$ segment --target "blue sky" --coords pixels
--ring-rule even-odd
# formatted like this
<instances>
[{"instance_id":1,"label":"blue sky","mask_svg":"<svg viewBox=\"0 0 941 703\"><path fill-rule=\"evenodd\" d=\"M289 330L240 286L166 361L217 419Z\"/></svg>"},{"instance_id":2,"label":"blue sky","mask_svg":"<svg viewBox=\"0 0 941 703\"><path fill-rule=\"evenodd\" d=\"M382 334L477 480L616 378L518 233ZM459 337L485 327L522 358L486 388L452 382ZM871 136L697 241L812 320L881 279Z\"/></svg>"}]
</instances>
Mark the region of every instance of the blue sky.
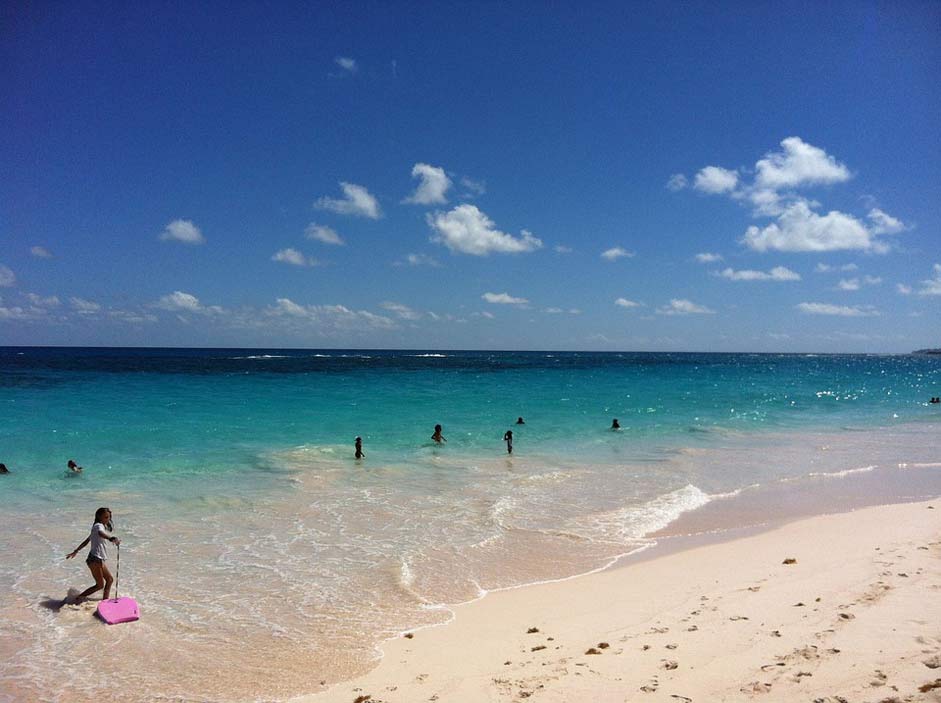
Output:
<instances>
[{"instance_id":1,"label":"blue sky","mask_svg":"<svg viewBox=\"0 0 941 703\"><path fill-rule=\"evenodd\" d=\"M296 3L80 3L8 3L0 11L0 344L761 351L902 352L941 344L941 90L941 6L937 3Z\"/></svg>"}]
</instances>

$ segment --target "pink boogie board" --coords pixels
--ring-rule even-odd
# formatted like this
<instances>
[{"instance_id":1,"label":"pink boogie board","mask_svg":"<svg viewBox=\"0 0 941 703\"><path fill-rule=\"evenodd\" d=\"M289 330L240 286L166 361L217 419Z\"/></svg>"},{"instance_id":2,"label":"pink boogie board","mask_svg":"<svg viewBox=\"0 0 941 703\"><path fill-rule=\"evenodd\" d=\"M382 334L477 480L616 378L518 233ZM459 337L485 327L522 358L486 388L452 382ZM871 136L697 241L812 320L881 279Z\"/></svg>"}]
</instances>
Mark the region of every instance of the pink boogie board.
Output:
<instances>
[{"instance_id":1,"label":"pink boogie board","mask_svg":"<svg viewBox=\"0 0 941 703\"><path fill-rule=\"evenodd\" d=\"M98 614L107 624L116 624L134 621L138 620L140 616L139 606L134 598L126 597L120 597L101 601L96 609Z\"/></svg>"}]
</instances>

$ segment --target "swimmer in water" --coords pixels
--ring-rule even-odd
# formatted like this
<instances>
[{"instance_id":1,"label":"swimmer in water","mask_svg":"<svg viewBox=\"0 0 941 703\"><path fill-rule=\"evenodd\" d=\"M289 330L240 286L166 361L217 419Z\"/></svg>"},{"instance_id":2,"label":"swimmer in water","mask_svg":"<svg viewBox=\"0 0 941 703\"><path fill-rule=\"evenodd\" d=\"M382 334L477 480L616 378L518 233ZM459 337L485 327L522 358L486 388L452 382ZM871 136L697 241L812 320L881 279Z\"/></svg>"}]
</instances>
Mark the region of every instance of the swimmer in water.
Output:
<instances>
[{"instance_id":1,"label":"swimmer in water","mask_svg":"<svg viewBox=\"0 0 941 703\"><path fill-rule=\"evenodd\" d=\"M73 473L79 473L83 471L82 467L77 465L74 461L70 459L67 464L69 470Z\"/></svg>"},{"instance_id":2,"label":"swimmer in water","mask_svg":"<svg viewBox=\"0 0 941 703\"><path fill-rule=\"evenodd\" d=\"M447 442L446 438L442 434L442 427L440 424L436 424L434 429L434 433L430 438L439 444L443 442Z\"/></svg>"},{"instance_id":3,"label":"swimmer in water","mask_svg":"<svg viewBox=\"0 0 941 703\"><path fill-rule=\"evenodd\" d=\"M507 430L503 438L507 445L507 450L508 454L512 454L513 450L513 434L511 430Z\"/></svg>"},{"instance_id":4,"label":"swimmer in water","mask_svg":"<svg viewBox=\"0 0 941 703\"><path fill-rule=\"evenodd\" d=\"M611 429L613 430L617 430L621 429L619 422L617 418L614 418L612 422Z\"/></svg>"},{"instance_id":5,"label":"swimmer in water","mask_svg":"<svg viewBox=\"0 0 941 703\"><path fill-rule=\"evenodd\" d=\"M8 474L10 473L5 464L1 463L0 464L0 474Z\"/></svg>"},{"instance_id":6,"label":"swimmer in water","mask_svg":"<svg viewBox=\"0 0 941 703\"><path fill-rule=\"evenodd\" d=\"M362 440L360 436L355 437L355 459L361 459L366 457L362 449Z\"/></svg>"},{"instance_id":7,"label":"swimmer in water","mask_svg":"<svg viewBox=\"0 0 941 703\"><path fill-rule=\"evenodd\" d=\"M525 424L525 423L524 419L520 416L517 420L515 424L520 425Z\"/></svg>"}]
</instances>

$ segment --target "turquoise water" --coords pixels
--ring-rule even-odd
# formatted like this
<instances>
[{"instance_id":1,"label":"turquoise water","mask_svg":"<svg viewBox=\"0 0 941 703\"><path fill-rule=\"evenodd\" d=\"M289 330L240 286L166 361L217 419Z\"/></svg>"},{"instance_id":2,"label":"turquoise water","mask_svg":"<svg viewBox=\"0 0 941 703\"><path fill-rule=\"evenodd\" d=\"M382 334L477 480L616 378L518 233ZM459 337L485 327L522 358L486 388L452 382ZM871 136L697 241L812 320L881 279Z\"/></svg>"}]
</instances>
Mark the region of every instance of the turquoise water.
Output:
<instances>
[{"instance_id":1,"label":"turquoise water","mask_svg":"<svg viewBox=\"0 0 941 703\"><path fill-rule=\"evenodd\" d=\"M54 349L0 348L0 458L14 473L0 479L0 522L24 539L9 539L0 549L0 584L13 595L0 622L0 699L82 700L103 694L118 700L129 681L140 691L208 700L284 699L361 671L376 657L376 643L405 629L447 620L448 606L499 588L585 573L648 543L645 537L683 512L753 487L793 480L841 480L863 470L937 470L941 409L926 402L941 393L941 358L925 356L526 353L504 352ZM141 602L145 619L124 630L97 627L86 605L49 606L89 580L82 562L61 559L85 537L96 506L111 506L124 543L121 582ZM83 660L88 639L161 664L143 672L119 663L58 692L57 666ZM277 673L245 665L245 652L260 645L281 663ZM353 438L363 436L366 460L353 460ZM442 424L447 443L438 447L430 439L435 423ZM81 476L68 476L64 465L71 457L85 468ZM501 437L512 428L515 454L508 457Z\"/></svg>"}]
</instances>

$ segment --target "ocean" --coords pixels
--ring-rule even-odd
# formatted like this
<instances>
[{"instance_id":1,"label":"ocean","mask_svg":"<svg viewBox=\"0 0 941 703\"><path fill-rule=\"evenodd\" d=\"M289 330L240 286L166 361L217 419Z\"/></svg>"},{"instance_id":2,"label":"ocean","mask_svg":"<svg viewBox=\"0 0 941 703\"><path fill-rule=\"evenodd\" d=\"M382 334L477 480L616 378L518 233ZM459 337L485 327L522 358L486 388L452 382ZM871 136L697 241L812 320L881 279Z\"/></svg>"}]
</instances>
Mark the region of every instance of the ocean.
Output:
<instances>
[{"instance_id":1,"label":"ocean","mask_svg":"<svg viewBox=\"0 0 941 703\"><path fill-rule=\"evenodd\" d=\"M927 402L941 393L941 357L787 354L595 353L446 351L27 348L0 348L0 459L12 472L0 478L0 520L7 536L0 547L0 701L169 700L229 701L286 700L363 672L375 663L382 640L450 620L453 606L496 590L585 574L652 545L652 535L696 508L791 485L812 493L816 485L847 486L866 475L869 502L916 500L941 495L941 407ZM140 601L142 620L109 628L93 618L94 604L62 601L92 583L83 558L63 558L88 535L95 509L110 506L122 544L118 589ZM354 437L361 435L366 458L354 460ZM430 441L435 424L443 425L444 444ZM514 432L514 453L508 456L502 437ZM69 458L85 468L79 476L66 471Z\"/></svg>"}]
</instances>

